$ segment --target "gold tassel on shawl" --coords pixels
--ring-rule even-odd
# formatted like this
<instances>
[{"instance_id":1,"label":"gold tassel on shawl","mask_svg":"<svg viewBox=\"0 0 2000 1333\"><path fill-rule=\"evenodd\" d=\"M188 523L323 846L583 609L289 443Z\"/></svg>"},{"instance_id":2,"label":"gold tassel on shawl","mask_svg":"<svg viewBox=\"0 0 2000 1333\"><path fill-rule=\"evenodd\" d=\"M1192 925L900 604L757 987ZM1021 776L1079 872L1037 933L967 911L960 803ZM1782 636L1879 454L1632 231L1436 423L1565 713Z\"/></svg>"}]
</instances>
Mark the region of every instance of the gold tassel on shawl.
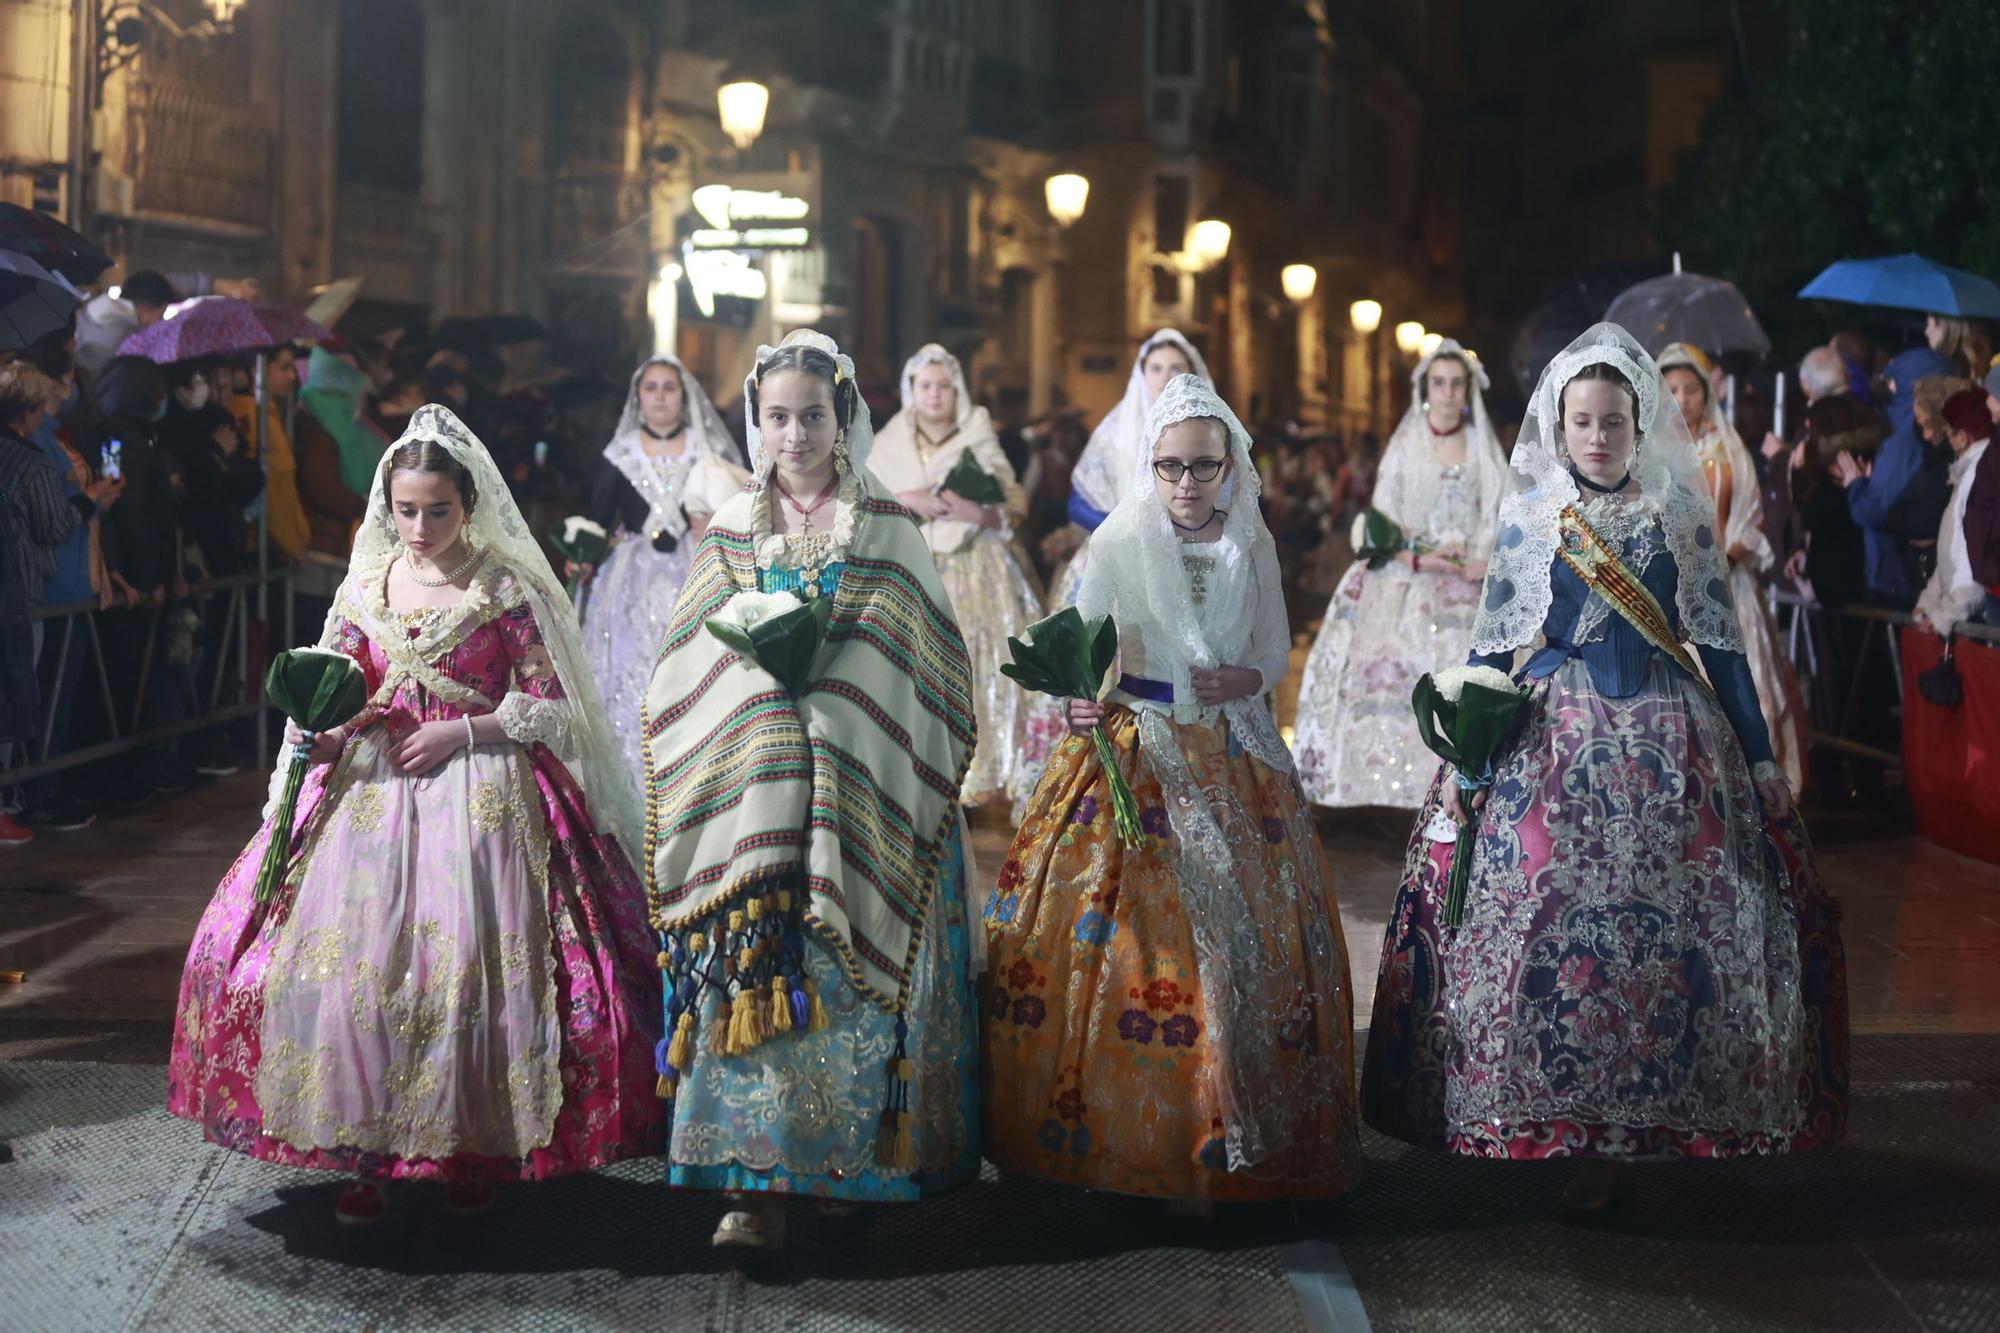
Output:
<instances>
[{"instance_id":1,"label":"gold tassel on shawl","mask_svg":"<svg viewBox=\"0 0 2000 1333\"><path fill-rule=\"evenodd\" d=\"M887 1168L906 1173L912 1171L915 1165L913 1114L910 1109L911 1086L914 1080L914 1064L907 1054L907 1021L899 1014L896 1025L897 1044L888 1066L888 1087L876 1144L877 1159Z\"/></svg>"}]
</instances>

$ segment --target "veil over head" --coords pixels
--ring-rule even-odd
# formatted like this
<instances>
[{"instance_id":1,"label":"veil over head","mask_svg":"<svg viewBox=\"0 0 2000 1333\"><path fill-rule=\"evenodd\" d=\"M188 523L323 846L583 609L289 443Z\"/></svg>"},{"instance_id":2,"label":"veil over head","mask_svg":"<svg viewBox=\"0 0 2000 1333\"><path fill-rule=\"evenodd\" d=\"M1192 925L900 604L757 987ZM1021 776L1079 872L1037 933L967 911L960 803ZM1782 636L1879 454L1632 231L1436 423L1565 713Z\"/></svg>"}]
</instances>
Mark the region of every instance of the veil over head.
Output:
<instances>
[{"instance_id":1,"label":"veil over head","mask_svg":"<svg viewBox=\"0 0 2000 1333\"><path fill-rule=\"evenodd\" d=\"M903 412L914 414L915 378L925 365L940 364L948 368L955 392L954 422L963 429L978 406L972 398L961 362L954 354L937 342L921 346L905 363L899 383L900 405Z\"/></svg>"},{"instance_id":2,"label":"veil over head","mask_svg":"<svg viewBox=\"0 0 2000 1333\"><path fill-rule=\"evenodd\" d=\"M656 353L639 364L631 376L626 399L612 442L638 439L642 424L639 401L639 388L646 371L655 365L668 365L677 372L682 387L688 451L696 456L736 464L740 464L740 455L718 411L700 382L678 357L665 353Z\"/></svg>"},{"instance_id":3,"label":"veil over head","mask_svg":"<svg viewBox=\"0 0 2000 1333\"><path fill-rule=\"evenodd\" d=\"M1141 346L1133 363L1125 393L1092 434L1071 476L1072 488L1094 509L1107 513L1115 507L1144 468L1139 460L1149 411L1153 405L1145 380L1144 364L1149 354L1163 346L1177 347L1188 360L1193 375L1213 387L1213 378L1202 356L1182 333L1170 327L1157 330Z\"/></svg>"},{"instance_id":4,"label":"veil over head","mask_svg":"<svg viewBox=\"0 0 2000 1333\"><path fill-rule=\"evenodd\" d=\"M1439 493L1439 441L1429 424L1425 394L1428 373L1437 360L1451 356L1465 365L1469 373L1468 404L1470 410L1462 468L1474 495L1480 497L1480 514L1508 488L1507 464L1489 420L1482 392L1491 382L1478 356L1447 338L1420 360L1411 375L1412 392L1410 404L1381 454L1371 505L1411 532L1424 532ZM1471 554L1483 554L1490 532L1476 531L1426 534L1462 546Z\"/></svg>"},{"instance_id":5,"label":"veil over head","mask_svg":"<svg viewBox=\"0 0 2000 1333\"><path fill-rule=\"evenodd\" d=\"M861 397L852 359L841 352L835 340L813 329L799 329L786 336L778 346L760 345L744 384L746 432L753 476L759 483L768 480L774 461L763 447L757 414L755 389L772 359L782 350L796 346L809 348L831 357L836 367L836 391L842 382L852 386L850 419L839 423L845 434L845 445L851 464L852 476L866 473L868 456L873 444L873 428L869 409Z\"/></svg>"},{"instance_id":6,"label":"veil over head","mask_svg":"<svg viewBox=\"0 0 2000 1333\"><path fill-rule=\"evenodd\" d=\"M484 552L487 567L497 560L521 586L549 653L567 705L567 715L551 748L583 788L594 820L616 838L629 857L637 857L642 824L629 764L620 754L585 653L575 611L486 448L447 407L430 403L418 409L375 469L366 511L354 541L348 577L349 586L365 587L384 578L402 549L388 502L388 460L405 444L428 442L443 448L471 477L476 498L464 526L464 538L475 551ZM320 647L334 647L342 615L338 599L321 635ZM275 785L289 760L281 759Z\"/></svg>"},{"instance_id":7,"label":"veil over head","mask_svg":"<svg viewBox=\"0 0 2000 1333\"><path fill-rule=\"evenodd\" d=\"M1563 510L1582 500L1563 439L1562 391L1585 367L1602 364L1615 370L1633 387L1636 442L1629 472L1644 505L1660 519L1665 547L1679 566L1676 605L1683 637L1695 643L1740 652L1743 644L1727 586L1727 572L1714 512L1690 434L1666 391L1656 362L1624 328L1601 322L1584 332L1550 362L1536 386L1510 460L1515 489L1502 499L1498 527L1473 636L1474 652L1496 654L1535 643L1552 603L1551 578ZM1593 591L1578 627L1578 642L1587 637L1587 627L1601 625L1609 606Z\"/></svg>"}]
</instances>

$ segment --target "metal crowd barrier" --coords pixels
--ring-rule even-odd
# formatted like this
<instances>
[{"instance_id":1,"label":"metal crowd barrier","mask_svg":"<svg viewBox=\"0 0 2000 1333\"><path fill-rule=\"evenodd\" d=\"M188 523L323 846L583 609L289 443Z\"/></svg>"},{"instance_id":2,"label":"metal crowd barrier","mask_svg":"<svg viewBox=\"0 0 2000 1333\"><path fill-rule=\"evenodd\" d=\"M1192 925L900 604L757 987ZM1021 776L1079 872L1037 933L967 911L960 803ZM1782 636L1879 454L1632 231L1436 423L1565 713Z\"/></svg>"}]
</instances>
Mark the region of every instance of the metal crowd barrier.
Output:
<instances>
[{"instance_id":1,"label":"metal crowd barrier","mask_svg":"<svg viewBox=\"0 0 2000 1333\"><path fill-rule=\"evenodd\" d=\"M99 609L95 601L41 606L30 617L45 624L44 637L54 636L55 680L60 689L71 652L85 651L91 656L74 686L79 691L94 683L100 695L111 736L90 745L50 755L57 697L42 700L42 731L16 751L28 755L28 762L0 772L0 789L95 762L245 717L255 716L259 758L271 753L270 712L261 701L261 679L253 679L249 637L253 592L258 614L268 612L270 586L280 585L281 632L267 634L266 653L295 642L292 570L278 569L204 581L191 587L187 600L224 614L223 630L216 640L234 650L217 653L204 681L197 680L203 706L199 714L175 722L150 724L146 714L152 676L165 649L164 620L177 603L155 608L134 608L131 615L151 610L136 685L124 705L115 697L98 624ZM71 701L72 728L76 716L75 699Z\"/></svg>"},{"instance_id":2,"label":"metal crowd barrier","mask_svg":"<svg viewBox=\"0 0 2000 1333\"><path fill-rule=\"evenodd\" d=\"M1846 697L1840 701L1838 731L1828 732L1816 726L1809 730L1809 742L1897 768L1902 763L1902 754L1863 742L1843 733L1852 727L1860 710L1872 704L1861 696L1870 660L1877 651L1884 653L1895 685L1897 707L1904 693L1899 637L1901 628L1918 622L1913 612L1856 605L1829 609L1794 592L1774 590L1771 596L1784 648L1802 682L1809 689L1820 677L1820 636L1812 632L1831 616L1867 623L1871 628L1861 637L1858 658L1841 672L1847 683ZM1953 627L1953 638L2000 645L2000 627L1961 621Z\"/></svg>"}]
</instances>

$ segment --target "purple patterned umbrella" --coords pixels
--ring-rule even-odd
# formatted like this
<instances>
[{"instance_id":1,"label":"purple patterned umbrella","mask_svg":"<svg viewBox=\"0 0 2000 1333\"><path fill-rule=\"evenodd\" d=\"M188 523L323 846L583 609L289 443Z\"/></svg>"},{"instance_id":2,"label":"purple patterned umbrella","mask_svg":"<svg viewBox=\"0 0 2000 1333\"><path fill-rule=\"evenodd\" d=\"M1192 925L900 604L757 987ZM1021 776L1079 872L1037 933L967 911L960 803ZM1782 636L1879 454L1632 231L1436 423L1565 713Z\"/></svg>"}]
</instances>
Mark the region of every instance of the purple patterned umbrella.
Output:
<instances>
[{"instance_id":1,"label":"purple patterned umbrella","mask_svg":"<svg viewBox=\"0 0 2000 1333\"><path fill-rule=\"evenodd\" d=\"M269 303L256 303L220 296L197 298L177 305L165 320L130 336L119 348L119 355L144 357L161 364L218 356L238 355L295 341L313 341L328 337L328 331L293 307Z\"/></svg>"}]
</instances>

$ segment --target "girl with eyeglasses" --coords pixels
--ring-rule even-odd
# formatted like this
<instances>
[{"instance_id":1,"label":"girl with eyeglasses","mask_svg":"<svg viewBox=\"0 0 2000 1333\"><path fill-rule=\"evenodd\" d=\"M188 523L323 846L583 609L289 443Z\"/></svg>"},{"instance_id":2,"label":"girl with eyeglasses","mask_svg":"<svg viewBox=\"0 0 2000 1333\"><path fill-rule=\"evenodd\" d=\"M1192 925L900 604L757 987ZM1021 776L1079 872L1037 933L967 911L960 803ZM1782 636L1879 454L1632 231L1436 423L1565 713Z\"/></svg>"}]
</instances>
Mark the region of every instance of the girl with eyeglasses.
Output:
<instances>
[{"instance_id":1,"label":"girl with eyeglasses","mask_svg":"<svg viewBox=\"0 0 2000 1333\"><path fill-rule=\"evenodd\" d=\"M1071 736L1053 754L985 908L989 956L983 1023L987 1156L1004 1169L1093 1188L1168 1199L1177 1211L1207 1214L1215 1202L1325 1197L1344 1191L1357 1169L1350 988L1330 869L1310 821L1286 750L1263 698L1286 670L1290 640L1274 543L1258 511L1260 485L1239 420L1200 377L1183 374L1166 385L1149 412L1132 488L1094 535L1077 607L1086 618L1110 614L1119 628L1120 673L1101 701L1070 701ZM1139 806L1141 835L1135 847L1120 839L1098 750L1083 734L1101 722Z\"/></svg>"}]
</instances>

